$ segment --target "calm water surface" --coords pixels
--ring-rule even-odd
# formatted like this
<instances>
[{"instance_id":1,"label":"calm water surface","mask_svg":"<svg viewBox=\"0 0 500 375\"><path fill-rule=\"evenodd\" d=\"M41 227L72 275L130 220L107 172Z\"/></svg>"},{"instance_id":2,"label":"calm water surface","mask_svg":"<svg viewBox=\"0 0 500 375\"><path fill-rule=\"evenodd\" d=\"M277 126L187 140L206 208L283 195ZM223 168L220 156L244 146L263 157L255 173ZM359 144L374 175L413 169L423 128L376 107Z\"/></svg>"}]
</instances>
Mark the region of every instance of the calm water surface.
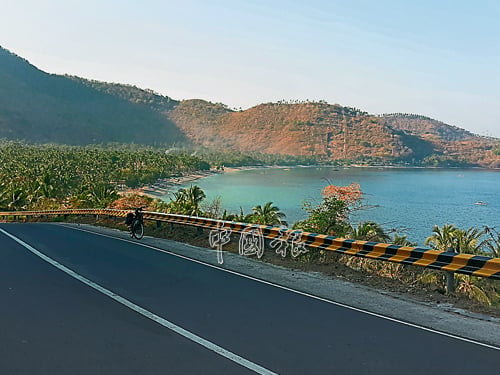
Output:
<instances>
[{"instance_id":1,"label":"calm water surface","mask_svg":"<svg viewBox=\"0 0 500 375\"><path fill-rule=\"evenodd\" d=\"M218 196L222 198L223 207L230 212L239 212L240 205L247 214L253 206L271 201L286 213L289 224L305 218L307 214L302 209L303 200L321 201L321 191L329 182L338 185L347 185L353 182L359 183L364 194L364 204L375 207L354 213L351 219L354 223L367 220L372 220L382 224L387 229L404 229L403 233L408 235L409 239L422 245L425 238L430 235L434 225L453 224L462 228L486 225L500 229L500 171L465 170L371 168L358 168L340 169L329 167L299 167L295 168L271 168L230 172L201 179L195 182L206 192L209 201ZM477 201L485 201L488 205L475 205Z\"/></svg>"}]
</instances>

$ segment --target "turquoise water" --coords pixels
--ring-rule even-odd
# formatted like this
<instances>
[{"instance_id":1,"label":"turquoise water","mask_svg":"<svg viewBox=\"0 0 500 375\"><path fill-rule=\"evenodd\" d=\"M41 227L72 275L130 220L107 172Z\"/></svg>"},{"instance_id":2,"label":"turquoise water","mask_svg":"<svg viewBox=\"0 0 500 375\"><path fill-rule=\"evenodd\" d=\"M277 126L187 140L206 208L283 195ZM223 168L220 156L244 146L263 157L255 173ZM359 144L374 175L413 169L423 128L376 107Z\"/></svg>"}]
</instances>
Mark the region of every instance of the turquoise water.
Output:
<instances>
[{"instance_id":1,"label":"turquoise water","mask_svg":"<svg viewBox=\"0 0 500 375\"><path fill-rule=\"evenodd\" d=\"M230 212L238 212L240 205L248 214L253 206L271 201L286 213L289 224L305 218L307 214L302 209L302 201L307 200L321 201L321 191L329 182L338 185L347 185L353 182L359 183L364 194L364 204L375 207L355 212L350 219L354 223L371 219L381 224L387 229L400 229L409 239L422 245L425 238L430 235L434 225L453 224L462 228L486 225L500 229L500 171L466 170L373 168L359 168L339 169L328 167L298 167L296 168L271 168L239 171L210 176L195 182L206 192L209 201L218 196L222 198L223 207ZM478 201L485 201L488 205L474 205Z\"/></svg>"}]
</instances>

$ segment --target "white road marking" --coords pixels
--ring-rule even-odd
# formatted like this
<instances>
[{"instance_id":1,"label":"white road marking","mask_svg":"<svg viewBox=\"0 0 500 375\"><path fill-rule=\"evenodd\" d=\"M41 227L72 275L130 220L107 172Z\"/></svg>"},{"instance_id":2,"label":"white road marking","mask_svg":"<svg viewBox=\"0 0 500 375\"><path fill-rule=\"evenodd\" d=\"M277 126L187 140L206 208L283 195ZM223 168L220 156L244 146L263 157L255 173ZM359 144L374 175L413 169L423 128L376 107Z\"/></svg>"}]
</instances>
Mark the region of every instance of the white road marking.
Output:
<instances>
[{"instance_id":1,"label":"white road marking","mask_svg":"<svg viewBox=\"0 0 500 375\"><path fill-rule=\"evenodd\" d=\"M171 330L200 345L230 360L259 374L266 375L275 375L277 374L234 353L231 352L191 332L186 330L179 326L141 307L85 277L70 269L53 259L42 253L30 245L6 231L0 228L0 232L4 234L43 260L81 282L100 292L127 307Z\"/></svg>"},{"instance_id":2,"label":"white road marking","mask_svg":"<svg viewBox=\"0 0 500 375\"><path fill-rule=\"evenodd\" d=\"M328 303L362 313L418 329L444 336L458 340L500 351L500 347L499 347L463 337L412 323L400 320L395 318L348 305L304 292L300 291L251 276L227 269L173 252L139 242L96 232L90 230L64 225L67 228L81 231L130 243L168 254L177 257L212 268L235 275L268 285L295 293L301 295Z\"/></svg>"}]
</instances>

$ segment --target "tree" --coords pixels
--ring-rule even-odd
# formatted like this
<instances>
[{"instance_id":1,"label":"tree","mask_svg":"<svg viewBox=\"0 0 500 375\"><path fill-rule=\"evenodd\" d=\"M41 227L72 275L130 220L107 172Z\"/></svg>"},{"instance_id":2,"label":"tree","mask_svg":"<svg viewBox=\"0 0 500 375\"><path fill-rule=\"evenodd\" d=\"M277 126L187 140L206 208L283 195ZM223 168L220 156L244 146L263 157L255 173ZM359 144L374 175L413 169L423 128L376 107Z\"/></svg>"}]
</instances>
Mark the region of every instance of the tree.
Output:
<instances>
[{"instance_id":1,"label":"tree","mask_svg":"<svg viewBox=\"0 0 500 375\"><path fill-rule=\"evenodd\" d=\"M330 184L324 188L322 193L324 197L333 197L339 200L346 202L348 205L353 206L361 201L362 197L362 192L358 183L352 183L347 186L338 186Z\"/></svg>"},{"instance_id":2,"label":"tree","mask_svg":"<svg viewBox=\"0 0 500 375\"><path fill-rule=\"evenodd\" d=\"M293 229L302 229L309 232L339 236L345 236L349 227L348 215L349 211L347 203L334 197L324 197L321 203L314 208L310 202L304 202L304 209L309 213L309 217L302 221L296 222Z\"/></svg>"},{"instance_id":3,"label":"tree","mask_svg":"<svg viewBox=\"0 0 500 375\"><path fill-rule=\"evenodd\" d=\"M372 221L368 221L358 224L358 227L350 227L347 233L348 237L358 240L370 241L377 242L387 242L390 240L390 236L387 234L385 232L381 225Z\"/></svg>"},{"instance_id":4,"label":"tree","mask_svg":"<svg viewBox=\"0 0 500 375\"><path fill-rule=\"evenodd\" d=\"M194 216L202 216L201 203L206 196L206 195L200 187L196 185L192 185L187 189L183 188L179 189L175 194L174 192L174 197L169 204L170 208L170 212L187 215Z\"/></svg>"},{"instance_id":5,"label":"tree","mask_svg":"<svg viewBox=\"0 0 500 375\"><path fill-rule=\"evenodd\" d=\"M228 213L225 209L224 211L221 219L223 220L239 222L244 223L250 223L252 220L253 214L245 214L241 206L240 207L240 212L236 214L234 213Z\"/></svg>"},{"instance_id":6,"label":"tree","mask_svg":"<svg viewBox=\"0 0 500 375\"><path fill-rule=\"evenodd\" d=\"M480 240L483 235L485 233L477 228L470 227L466 230L458 229L454 232L454 236L456 240L457 251L461 253L476 254L481 254L485 243L485 242Z\"/></svg>"},{"instance_id":7,"label":"tree","mask_svg":"<svg viewBox=\"0 0 500 375\"><path fill-rule=\"evenodd\" d=\"M485 242L485 247L487 247L493 254L493 256L498 257L500 256L500 233L493 228L485 226L484 231L485 234L489 237Z\"/></svg>"},{"instance_id":8,"label":"tree","mask_svg":"<svg viewBox=\"0 0 500 375\"><path fill-rule=\"evenodd\" d=\"M406 246L413 247L417 245L417 244L412 242L407 239L407 235L400 235L396 233L393 238L390 242L393 244L402 246Z\"/></svg>"},{"instance_id":9,"label":"tree","mask_svg":"<svg viewBox=\"0 0 500 375\"><path fill-rule=\"evenodd\" d=\"M458 251L455 233L457 229L453 224L446 224L441 228L435 224L432 231L434 234L428 237L425 241L425 245L429 245L435 249L442 251L447 251L451 249Z\"/></svg>"},{"instance_id":10,"label":"tree","mask_svg":"<svg viewBox=\"0 0 500 375\"><path fill-rule=\"evenodd\" d=\"M461 253L476 254L481 254L483 249L487 242L485 241L481 241L481 238L485 232L472 227L465 230L458 228L451 224L446 224L441 228L435 225L433 229L434 234L425 240L425 245L430 245L437 250L446 251L452 249L457 252Z\"/></svg>"},{"instance_id":11,"label":"tree","mask_svg":"<svg viewBox=\"0 0 500 375\"><path fill-rule=\"evenodd\" d=\"M250 218L253 223L267 225L287 225L286 221L284 220L286 216L277 206L273 206L273 202L268 202L263 205L265 206L258 205L252 208L253 212Z\"/></svg>"}]
</instances>

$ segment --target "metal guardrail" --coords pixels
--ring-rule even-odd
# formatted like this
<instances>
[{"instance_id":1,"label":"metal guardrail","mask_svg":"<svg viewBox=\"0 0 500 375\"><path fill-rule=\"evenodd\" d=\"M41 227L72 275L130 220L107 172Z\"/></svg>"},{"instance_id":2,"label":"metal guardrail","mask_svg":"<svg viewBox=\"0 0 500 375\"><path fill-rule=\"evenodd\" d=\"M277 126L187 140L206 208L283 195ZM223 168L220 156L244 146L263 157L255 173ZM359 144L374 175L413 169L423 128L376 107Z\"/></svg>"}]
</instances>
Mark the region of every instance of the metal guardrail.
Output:
<instances>
[{"instance_id":1,"label":"metal guardrail","mask_svg":"<svg viewBox=\"0 0 500 375\"><path fill-rule=\"evenodd\" d=\"M292 255L295 248L295 255L305 251L306 247L339 253L347 255L418 266L439 270L484 277L500 280L500 258L494 258L483 256L439 251L431 249L348 239L263 225L241 223L182 215L144 211L144 219L199 227L209 229L213 232L229 231L233 233L248 234L252 232L256 233L271 241L270 245L284 256L288 247ZM131 210L101 209L73 209L65 210L0 212L0 217L54 216L67 215L106 215L116 217L125 217Z\"/></svg>"}]
</instances>

